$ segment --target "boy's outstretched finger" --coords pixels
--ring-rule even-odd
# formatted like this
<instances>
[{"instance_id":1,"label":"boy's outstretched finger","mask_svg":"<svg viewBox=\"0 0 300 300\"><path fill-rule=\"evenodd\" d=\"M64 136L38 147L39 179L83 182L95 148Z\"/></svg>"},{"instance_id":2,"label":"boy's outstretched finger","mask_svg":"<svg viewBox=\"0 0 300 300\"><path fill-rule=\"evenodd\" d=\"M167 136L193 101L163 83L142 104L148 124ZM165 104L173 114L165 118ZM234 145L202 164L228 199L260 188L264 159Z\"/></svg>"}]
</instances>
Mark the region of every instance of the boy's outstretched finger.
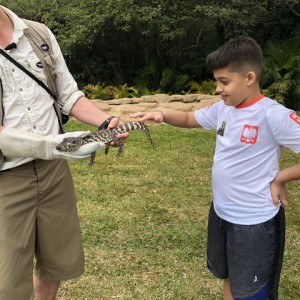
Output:
<instances>
[{"instance_id":1,"label":"boy's outstretched finger","mask_svg":"<svg viewBox=\"0 0 300 300\"><path fill-rule=\"evenodd\" d=\"M141 117L145 115L147 113L143 112L137 112L130 114L130 117L133 118Z\"/></svg>"},{"instance_id":2,"label":"boy's outstretched finger","mask_svg":"<svg viewBox=\"0 0 300 300\"><path fill-rule=\"evenodd\" d=\"M137 112L130 115L131 118L139 118L139 121L142 122L149 119L146 117L146 118L144 117L148 114L144 112Z\"/></svg>"},{"instance_id":3,"label":"boy's outstretched finger","mask_svg":"<svg viewBox=\"0 0 300 300\"><path fill-rule=\"evenodd\" d=\"M153 121L157 123L160 123L164 121L164 114L160 111L156 111L152 112L137 112L130 115L131 118L139 118L140 123L141 122L144 122L148 120L151 121Z\"/></svg>"}]
</instances>

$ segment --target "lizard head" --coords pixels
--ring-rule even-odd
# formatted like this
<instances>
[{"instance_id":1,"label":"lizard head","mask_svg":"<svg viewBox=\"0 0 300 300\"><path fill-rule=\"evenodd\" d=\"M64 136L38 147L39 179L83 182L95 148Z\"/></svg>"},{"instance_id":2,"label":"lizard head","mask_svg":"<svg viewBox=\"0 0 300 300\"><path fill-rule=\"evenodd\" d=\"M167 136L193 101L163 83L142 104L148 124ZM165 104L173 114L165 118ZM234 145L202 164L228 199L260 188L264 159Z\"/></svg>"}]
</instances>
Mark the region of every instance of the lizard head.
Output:
<instances>
[{"instance_id":1,"label":"lizard head","mask_svg":"<svg viewBox=\"0 0 300 300\"><path fill-rule=\"evenodd\" d=\"M76 150L80 148L81 146L81 141L79 138L71 137L67 137L69 138L64 138L63 141L56 146L56 149L60 151L67 152L71 152Z\"/></svg>"}]
</instances>

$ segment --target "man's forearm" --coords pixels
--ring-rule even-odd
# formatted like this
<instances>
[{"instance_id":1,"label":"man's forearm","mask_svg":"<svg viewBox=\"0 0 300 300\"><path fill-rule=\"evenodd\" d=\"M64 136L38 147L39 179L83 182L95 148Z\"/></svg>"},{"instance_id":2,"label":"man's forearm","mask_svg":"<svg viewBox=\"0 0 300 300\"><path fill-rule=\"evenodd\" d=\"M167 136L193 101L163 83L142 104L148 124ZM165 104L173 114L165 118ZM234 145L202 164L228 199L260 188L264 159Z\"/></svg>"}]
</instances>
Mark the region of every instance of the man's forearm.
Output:
<instances>
[{"instance_id":1,"label":"man's forearm","mask_svg":"<svg viewBox=\"0 0 300 300\"><path fill-rule=\"evenodd\" d=\"M101 124L111 115L101 110L91 101L85 97L80 97L75 103L72 108L70 112L70 115L74 117L78 120L84 123L97 127Z\"/></svg>"}]
</instances>

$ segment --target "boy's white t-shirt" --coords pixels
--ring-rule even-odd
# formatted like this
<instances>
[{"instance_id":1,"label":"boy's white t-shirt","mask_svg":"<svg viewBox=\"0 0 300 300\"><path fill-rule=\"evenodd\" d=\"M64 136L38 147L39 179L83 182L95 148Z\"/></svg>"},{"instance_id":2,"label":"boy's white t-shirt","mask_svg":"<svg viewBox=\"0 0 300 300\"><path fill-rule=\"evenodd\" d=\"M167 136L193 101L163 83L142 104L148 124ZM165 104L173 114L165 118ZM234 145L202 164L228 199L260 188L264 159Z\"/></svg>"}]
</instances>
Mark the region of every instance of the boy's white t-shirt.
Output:
<instances>
[{"instance_id":1,"label":"boy's white t-shirt","mask_svg":"<svg viewBox=\"0 0 300 300\"><path fill-rule=\"evenodd\" d=\"M283 145L296 153L300 153L300 119L294 111L288 109L274 100L262 96L243 106L235 107L226 105L221 101L207 108L195 111L195 119L204 129L217 131L216 146L212 171L212 183L214 208L219 217L231 223L246 225L258 224L267 221L276 215L278 210L273 203L270 190L270 183L274 178L279 170L279 160Z\"/></svg>"}]
</instances>

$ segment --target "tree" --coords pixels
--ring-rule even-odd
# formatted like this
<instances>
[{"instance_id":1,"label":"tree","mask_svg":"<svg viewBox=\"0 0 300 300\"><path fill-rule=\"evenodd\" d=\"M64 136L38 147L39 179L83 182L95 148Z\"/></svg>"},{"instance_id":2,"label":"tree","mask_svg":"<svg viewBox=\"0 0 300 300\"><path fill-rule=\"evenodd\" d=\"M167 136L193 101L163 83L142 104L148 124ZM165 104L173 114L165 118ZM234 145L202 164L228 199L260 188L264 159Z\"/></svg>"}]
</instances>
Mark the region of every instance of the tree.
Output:
<instances>
[{"instance_id":1,"label":"tree","mask_svg":"<svg viewBox=\"0 0 300 300\"><path fill-rule=\"evenodd\" d=\"M122 85L126 83L129 87L135 82L143 82L147 85L152 85L154 90L158 88L163 84L165 89L173 92L180 91L185 78L199 82L210 78L205 62L206 55L231 37L238 34L245 34L254 37L263 47L270 38L286 40L298 35L300 27L299 18L300 5L299 0L254 0L246 2L242 0L231 0L227 1L215 0L154 0L150 1L134 0L50 0L46 1L36 0L1 0L2 4L15 11L18 15L31 19L43 22L50 27L57 37L70 69L79 83L83 85L89 83L93 84Z\"/></svg>"}]
</instances>

